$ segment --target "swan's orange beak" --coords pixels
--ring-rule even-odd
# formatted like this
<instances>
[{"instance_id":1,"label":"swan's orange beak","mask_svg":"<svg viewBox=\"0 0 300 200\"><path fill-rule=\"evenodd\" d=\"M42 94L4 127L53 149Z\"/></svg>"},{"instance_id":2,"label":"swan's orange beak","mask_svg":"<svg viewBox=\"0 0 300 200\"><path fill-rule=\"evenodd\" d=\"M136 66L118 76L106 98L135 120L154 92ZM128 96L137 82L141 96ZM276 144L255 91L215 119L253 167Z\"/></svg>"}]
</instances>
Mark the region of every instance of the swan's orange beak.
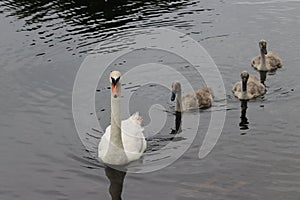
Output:
<instances>
[{"instance_id":1,"label":"swan's orange beak","mask_svg":"<svg viewBox=\"0 0 300 200\"><path fill-rule=\"evenodd\" d=\"M118 97L119 91L119 90L118 86L113 83L111 85L111 89L112 95L114 98Z\"/></svg>"}]
</instances>

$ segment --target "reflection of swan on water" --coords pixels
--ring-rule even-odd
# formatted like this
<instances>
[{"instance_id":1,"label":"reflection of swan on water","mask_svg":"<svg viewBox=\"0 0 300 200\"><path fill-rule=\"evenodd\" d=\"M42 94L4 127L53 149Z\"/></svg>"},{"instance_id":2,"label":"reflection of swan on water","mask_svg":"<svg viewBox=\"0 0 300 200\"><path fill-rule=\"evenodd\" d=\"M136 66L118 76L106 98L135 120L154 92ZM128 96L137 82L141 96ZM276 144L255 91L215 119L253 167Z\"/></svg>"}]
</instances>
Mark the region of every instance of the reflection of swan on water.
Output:
<instances>
[{"instance_id":1,"label":"reflection of swan on water","mask_svg":"<svg viewBox=\"0 0 300 200\"><path fill-rule=\"evenodd\" d=\"M126 120L121 121L121 98L120 94L121 90L121 82L120 84L121 73L117 71L113 71L110 75L111 91L111 125L107 127L105 133L102 137L98 147L98 156L104 163L114 165L122 165L138 159L141 157L146 148L146 142L141 125L142 118L136 113Z\"/></svg>"},{"instance_id":2,"label":"reflection of swan on water","mask_svg":"<svg viewBox=\"0 0 300 200\"><path fill-rule=\"evenodd\" d=\"M241 100L241 114L240 118L241 120L239 124L240 128L240 130L245 130L249 129L248 126L249 125L248 118L246 116L247 108L248 108L247 106L248 100Z\"/></svg>"},{"instance_id":3,"label":"reflection of swan on water","mask_svg":"<svg viewBox=\"0 0 300 200\"><path fill-rule=\"evenodd\" d=\"M172 129L171 134L176 134L181 132L182 131L181 126L181 120L182 116L181 112L177 112L176 110L175 115L175 129Z\"/></svg>"},{"instance_id":4,"label":"reflection of swan on water","mask_svg":"<svg viewBox=\"0 0 300 200\"><path fill-rule=\"evenodd\" d=\"M123 184L126 173L127 172L117 170L109 167L106 167L105 169L105 173L109 180L110 181L109 192L111 196L112 200L119 200L123 199L121 197L123 188Z\"/></svg>"},{"instance_id":5,"label":"reflection of swan on water","mask_svg":"<svg viewBox=\"0 0 300 200\"><path fill-rule=\"evenodd\" d=\"M172 83L172 92L171 101L172 101L176 100L175 109L176 112L180 112L195 109L203 108L207 108L211 107L213 101L213 97L214 97L212 89L208 87L204 87L197 90L191 92L181 97L181 86L180 82L176 81Z\"/></svg>"}]
</instances>

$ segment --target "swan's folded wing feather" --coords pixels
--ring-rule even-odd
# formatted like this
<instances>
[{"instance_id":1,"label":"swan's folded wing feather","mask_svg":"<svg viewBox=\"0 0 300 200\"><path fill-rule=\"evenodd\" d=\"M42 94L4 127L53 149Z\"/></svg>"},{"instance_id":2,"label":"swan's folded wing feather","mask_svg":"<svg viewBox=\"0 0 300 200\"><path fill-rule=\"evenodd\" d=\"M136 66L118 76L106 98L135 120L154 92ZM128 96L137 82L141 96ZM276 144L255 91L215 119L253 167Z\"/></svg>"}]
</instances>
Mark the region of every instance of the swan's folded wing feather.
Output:
<instances>
[{"instance_id":1,"label":"swan's folded wing feather","mask_svg":"<svg viewBox=\"0 0 300 200\"><path fill-rule=\"evenodd\" d=\"M99 142L98 149L98 157L102 158L104 155L105 157L105 155L107 151L109 146L110 136L111 125L110 125L106 128L105 132L101 138L101 141Z\"/></svg>"},{"instance_id":2,"label":"swan's folded wing feather","mask_svg":"<svg viewBox=\"0 0 300 200\"><path fill-rule=\"evenodd\" d=\"M132 120L140 126L141 126L142 120L142 118L139 114L139 112L137 112L132 115L130 116L132 117L128 118Z\"/></svg>"},{"instance_id":3,"label":"swan's folded wing feather","mask_svg":"<svg viewBox=\"0 0 300 200\"><path fill-rule=\"evenodd\" d=\"M146 147L145 146L145 138L143 132L144 128L140 126L137 122L130 117L129 119L125 120L122 121L122 139L125 151L127 152L125 153L138 154L143 153Z\"/></svg>"}]
</instances>

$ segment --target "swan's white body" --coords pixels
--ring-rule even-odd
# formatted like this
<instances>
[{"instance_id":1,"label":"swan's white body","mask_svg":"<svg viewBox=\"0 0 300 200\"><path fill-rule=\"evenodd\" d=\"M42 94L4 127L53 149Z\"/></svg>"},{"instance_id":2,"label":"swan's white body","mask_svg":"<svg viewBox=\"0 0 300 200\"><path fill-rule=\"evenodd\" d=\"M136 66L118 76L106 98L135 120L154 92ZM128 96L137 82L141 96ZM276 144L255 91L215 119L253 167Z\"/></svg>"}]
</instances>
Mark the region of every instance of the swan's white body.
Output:
<instances>
[{"instance_id":1,"label":"swan's white body","mask_svg":"<svg viewBox=\"0 0 300 200\"><path fill-rule=\"evenodd\" d=\"M146 148L146 142L141 125L142 119L138 113L133 114L129 119L121 121L121 103L120 94L121 86L120 81L121 73L117 71L113 71L110 76L112 85L111 90L111 125L107 127L105 132L100 141L98 148L98 156L104 163L114 165L123 165L135 160L139 159L142 155Z\"/></svg>"},{"instance_id":2,"label":"swan's white body","mask_svg":"<svg viewBox=\"0 0 300 200\"><path fill-rule=\"evenodd\" d=\"M241 75L242 80L244 77L244 80L240 81L237 82L233 87L232 91L235 97L236 96L238 99L243 100L248 100L253 99L265 93L265 86L260 82L259 78L253 75L249 75L248 72L244 71ZM243 91L243 86L245 83L244 89Z\"/></svg>"},{"instance_id":3,"label":"swan's white body","mask_svg":"<svg viewBox=\"0 0 300 200\"><path fill-rule=\"evenodd\" d=\"M121 136L124 149L120 149L121 152L123 150L127 158L125 159L119 156L124 156L124 154L117 151L115 157L110 157L108 153L109 146L113 144L110 143L111 131L111 125L107 127L105 132L100 141L98 148L98 155L101 160L105 163L112 164L125 164L135 160L138 160L146 149L146 142L145 138L143 134L143 129L140 124L140 117L137 112L127 119L121 122Z\"/></svg>"},{"instance_id":4,"label":"swan's white body","mask_svg":"<svg viewBox=\"0 0 300 200\"><path fill-rule=\"evenodd\" d=\"M256 70L261 71L274 71L282 67L282 64L280 59L276 53L271 51L267 52L266 47L267 44L266 41L262 40L259 42L260 54L252 59L252 65Z\"/></svg>"}]
</instances>

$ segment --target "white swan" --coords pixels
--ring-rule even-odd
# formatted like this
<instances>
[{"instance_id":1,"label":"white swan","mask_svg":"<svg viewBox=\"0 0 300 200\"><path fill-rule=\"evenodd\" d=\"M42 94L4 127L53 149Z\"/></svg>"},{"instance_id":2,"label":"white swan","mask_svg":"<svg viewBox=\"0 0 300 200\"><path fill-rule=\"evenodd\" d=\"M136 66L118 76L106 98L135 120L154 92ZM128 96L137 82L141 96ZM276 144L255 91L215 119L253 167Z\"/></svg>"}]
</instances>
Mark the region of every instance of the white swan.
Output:
<instances>
[{"instance_id":1,"label":"white swan","mask_svg":"<svg viewBox=\"0 0 300 200\"><path fill-rule=\"evenodd\" d=\"M233 87L232 91L235 96L241 100L247 100L255 98L265 93L265 86L260 82L259 78L253 75L248 75L250 74L246 71L243 71L241 74L241 78L242 80L237 82Z\"/></svg>"},{"instance_id":2,"label":"white swan","mask_svg":"<svg viewBox=\"0 0 300 200\"><path fill-rule=\"evenodd\" d=\"M180 112L188 110L203 108L207 108L211 107L213 100L214 97L212 89L208 87L204 87L197 90L189 93L181 97L181 86L180 82L176 81L172 83L172 92L171 101L174 101L176 98L175 110L176 112Z\"/></svg>"},{"instance_id":3,"label":"white swan","mask_svg":"<svg viewBox=\"0 0 300 200\"><path fill-rule=\"evenodd\" d=\"M268 53L267 48L267 43L265 40L261 40L260 42L259 40L260 55L257 56L252 59L252 65L256 70L261 71L274 71L282 67L282 64L280 59L276 53L269 51Z\"/></svg>"},{"instance_id":4,"label":"white swan","mask_svg":"<svg viewBox=\"0 0 300 200\"><path fill-rule=\"evenodd\" d=\"M114 165L123 165L135 160L139 159L142 155L146 148L146 142L141 125L142 119L137 112L126 120L121 121L121 99L120 95L121 89L121 82L120 84L121 73L117 71L113 71L110 75L111 91L111 125L107 127L105 132L100 141L98 148L98 156L104 163Z\"/></svg>"}]
</instances>

